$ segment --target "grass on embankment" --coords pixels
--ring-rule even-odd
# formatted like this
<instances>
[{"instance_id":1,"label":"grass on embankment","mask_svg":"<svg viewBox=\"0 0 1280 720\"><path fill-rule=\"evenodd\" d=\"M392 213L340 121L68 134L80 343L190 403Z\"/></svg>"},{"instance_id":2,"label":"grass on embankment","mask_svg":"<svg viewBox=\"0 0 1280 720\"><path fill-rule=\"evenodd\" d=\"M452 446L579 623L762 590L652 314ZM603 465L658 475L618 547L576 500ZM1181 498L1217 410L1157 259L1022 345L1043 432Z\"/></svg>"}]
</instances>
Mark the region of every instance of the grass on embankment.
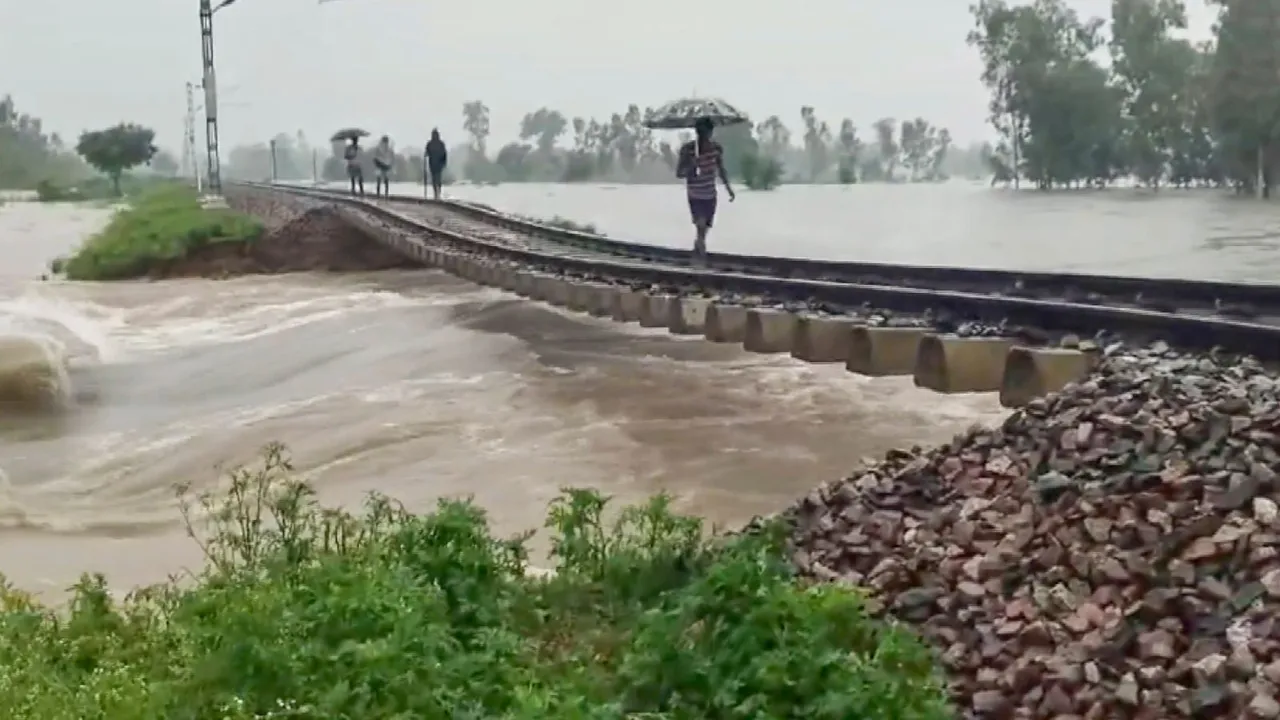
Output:
<instances>
[{"instance_id":1,"label":"grass on embankment","mask_svg":"<svg viewBox=\"0 0 1280 720\"><path fill-rule=\"evenodd\" d=\"M65 275L68 279L91 281L130 279L147 275L157 265L186 257L194 251L211 244L252 242L262 236L263 225L250 216L224 208L201 208L195 189L180 184L164 184L150 189L133 199L128 207L117 212L105 228L90 238L70 257L53 261L51 265L53 272Z\"/></svg>"},{"instance_id":2,"label":"grass on embankment","mask_svg":"<svg viewBox=\"0 0 1280 720\"><path fill-rule=\"evenodd\" d=\"M12 589L0 595L0 716L7 720L315 718L503 718L512 720L660 718L685 719L940 720L949 716L930 654L912 636L869 619L856 592L833 585L805 587L794 582L782 557L780 530L734 539L706 540L699 520L675 515L664 498L624 510L616 524L602 521L605 501L592 492L567 490L548 512L558 574L544 579L527 576L522 541L493 539L480 509L464 502L442 502L433 514L413 516L385 498L372 497L361 516L317 507L309 488L294 478L279 448L269 448L262 468L232 473L228 494L202 497L185 507L209 563L193 581L141 590L117 604L100 576L81 580L68 611L55 615Z\"/></svg>"}]
</instances>

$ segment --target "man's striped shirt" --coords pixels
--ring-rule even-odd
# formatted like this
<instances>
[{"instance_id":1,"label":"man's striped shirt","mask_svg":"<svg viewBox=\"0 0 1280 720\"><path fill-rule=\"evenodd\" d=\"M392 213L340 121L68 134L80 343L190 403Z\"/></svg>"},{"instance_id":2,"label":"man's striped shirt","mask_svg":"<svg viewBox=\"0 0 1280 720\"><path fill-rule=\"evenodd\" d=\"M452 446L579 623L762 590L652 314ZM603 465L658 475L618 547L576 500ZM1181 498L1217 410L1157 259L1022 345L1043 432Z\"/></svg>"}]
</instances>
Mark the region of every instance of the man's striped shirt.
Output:
<instances>
[{"instance_id":1,"label":"man's striped shirt","mask_svg":"<svg viewBox=\"0 0 1280 720\"><path fill-rule=\"evenodd\" d=\"M723 151L719 143L713 141L703 144L702 152L694 158L695 144L692 140L682 148L682 152L686 158L693 158L697 171L696 175L690 174L686 180L687 194L690 199L715 199L717 195L717 183L720 163Z\"/></svg>"}]
</instances>

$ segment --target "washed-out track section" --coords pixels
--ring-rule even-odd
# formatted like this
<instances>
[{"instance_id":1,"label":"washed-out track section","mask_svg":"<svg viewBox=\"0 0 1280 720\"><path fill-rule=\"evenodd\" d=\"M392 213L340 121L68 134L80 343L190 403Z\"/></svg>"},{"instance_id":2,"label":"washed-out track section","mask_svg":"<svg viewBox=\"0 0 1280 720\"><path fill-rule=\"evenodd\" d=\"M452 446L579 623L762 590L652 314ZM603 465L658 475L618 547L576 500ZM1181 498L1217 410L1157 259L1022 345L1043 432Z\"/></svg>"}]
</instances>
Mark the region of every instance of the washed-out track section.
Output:
<instances>
[{"instance_id":1,"label":"washed-out track section","mask_svg":"<svg viewBox=\"0 0 1280 720\"><path fill-rule=\"evenodd\" d=\"M1280 285L1155 278L848 262L711 253L702 266L711 270L798 279L938 290L950 290L1141 309L1235 319L1268 324L1280 324ZM686 267L695 265L691 251L618 240L601 235L555 227L472 203L397 195L380 202L433 225L481 238L502 236L550 253L577 253L587 256L607 256ZM329 199L351 199L349 192L287 185L262 185Z\"/></svg>"},{"instance_id":2,"label":"washed-out track section","mask_svg":"<svg viewBox=\"0 0 1280 720\"><path fill-rule=\"evenodd\" d=\"M409 257L466 279L575 311L723 343L741 343L748 352L786 354L811 363L843 364L849 371L871 376L911 375L918 386L945 393L998 392L1002 405L1015 408L1088 375L1103 350L1092 338L1099 335L1139 342L1162 340L1184 347L1252 354L1264 360L1280 360L1280 326L1198 315L982 293L778 277L617 257L581 250L551 249L505 232L467 233L425 220L396 202L377 202L336 195L329 197L348 222ZM313 196L311 191L275 186L261 191Z\"/></svg>"}]
</instances>

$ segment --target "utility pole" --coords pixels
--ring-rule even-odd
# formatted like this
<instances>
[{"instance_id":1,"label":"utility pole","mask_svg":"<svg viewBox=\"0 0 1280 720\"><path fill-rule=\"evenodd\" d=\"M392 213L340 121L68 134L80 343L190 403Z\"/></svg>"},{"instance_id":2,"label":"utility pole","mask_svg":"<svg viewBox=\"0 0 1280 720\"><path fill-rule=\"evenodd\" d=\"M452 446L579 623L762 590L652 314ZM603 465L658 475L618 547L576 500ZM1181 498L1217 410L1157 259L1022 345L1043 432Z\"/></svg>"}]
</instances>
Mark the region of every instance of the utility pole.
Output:
<instances>
[{"instance_id":1,"label":"utility pole","mask_svg":"<svg viewBox=\"0 0 1280 720\"><path fill-rule=\"evenodd\" d=\"M218 141L216 76L214 66L212 23L214 10L210 0L200 0L199 13L201 26L203 71L202 84L205 96L204 100L206 123L207 147L207 169L210 193L222 194ZM221 5L229 4L225 0Z\"/></svg>"},{"instance_id":2,"label":"utility pole","mask_svg":"<svg viewBox=\"0 0 1280 720\"><path fill-rule=\"evenodd\" d=\"M180 164L180 172L179 176L185 180L190 177L191 164L190 163L190 141L187 132L187 128L191 120L190 111L183 117L183 140Z\"/></svg>"},{"instance_id":3,"label":"utility pole","mask_svg":"<svg viewBox=\"0 0 1280 720\"><path fill-rule=\"evenodd\" d=\"M209 0L199 0L199 15L201 28L203 69L202 86L205 95L204 104L206 123L208 184L211 193L220 195L222 191L219 154L218 127L218 111L216 76L214 66L213 39L213 15L218 11L236 2L236 0L220 0L216 6ZM322 4L333 0L318 0Z\"/></svg>"},{"instance_id":4,"label":"utility pole","mask_svg":"<svg viewBox=\"0 0 1280 720\"><path fill-rule=\"evenodd\" d=\"M184 177L190 177L195 180L198 189L200 185L200 176L199 165L196 154L196 128L195 84L191 82L186 82L186 114L184 128L184 153L182 161Z\"/></svg>"}]
</instances>

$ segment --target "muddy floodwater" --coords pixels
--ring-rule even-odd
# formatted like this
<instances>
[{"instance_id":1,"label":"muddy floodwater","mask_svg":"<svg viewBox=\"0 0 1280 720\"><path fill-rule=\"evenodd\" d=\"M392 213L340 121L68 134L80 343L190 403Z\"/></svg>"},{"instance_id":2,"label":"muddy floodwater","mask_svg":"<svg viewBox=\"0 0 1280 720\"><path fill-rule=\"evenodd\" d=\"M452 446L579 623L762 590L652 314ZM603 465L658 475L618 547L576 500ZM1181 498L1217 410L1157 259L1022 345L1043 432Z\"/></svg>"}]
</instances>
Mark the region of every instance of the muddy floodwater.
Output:
<instances>
[{"instance_id":1,"label":"muddy floodwater","mask_svg":"<svg viewBox=\"0 0 1280 720\"><path fill-rule=\"evenodd\" d=\"M803 492L894 446L944 441L973 422L995 422L1004 416L992 395L941 396L915 389L907 378L871 379L817 366L570 314L429 271L148 283L85 284L39 281L44 265L106 221L107 209L12 202L0 207L0 373L5 347L41 347L66 368L58 380L66 409L37 418L0 417L0 570L21 586L53 595L87 569L105 572L118 587L159 580L199 561L196 547L184 538L172 487L182 481L209 488L218 480L214 467L251 461L265 441L282 440L328 502L355 503L371 489L384 492L420 509L442 496L474 495L502 533L539 526L546 504L562 486L593 485L626 501L669 490L681 508L729 525L780 508ZM896 205L856 200L858 189L788 189L765 199L744 192L717 225L722 244L739 251L821 255L907 262L954 262L967 242L978 256L1036 268L1057 261L1065 268L1262 279L1280 264L1271 232L1274 210L1203 197L1183 201L1068 198L1052 201L986 195L965 188L901 188ZM450 190L511 211L592 221L617 237L679 245L686 230L670 188L503 187ZM814 232L781 239L779 221L765 222L759 204L787 202ZM836 230L851 201L879 213L841 235ZM1071 226L1084 238L1122 234L1127 242L1060 244ZM1234 227L1227 208L1244 207Z\"/></svg>"}]
</instances>

